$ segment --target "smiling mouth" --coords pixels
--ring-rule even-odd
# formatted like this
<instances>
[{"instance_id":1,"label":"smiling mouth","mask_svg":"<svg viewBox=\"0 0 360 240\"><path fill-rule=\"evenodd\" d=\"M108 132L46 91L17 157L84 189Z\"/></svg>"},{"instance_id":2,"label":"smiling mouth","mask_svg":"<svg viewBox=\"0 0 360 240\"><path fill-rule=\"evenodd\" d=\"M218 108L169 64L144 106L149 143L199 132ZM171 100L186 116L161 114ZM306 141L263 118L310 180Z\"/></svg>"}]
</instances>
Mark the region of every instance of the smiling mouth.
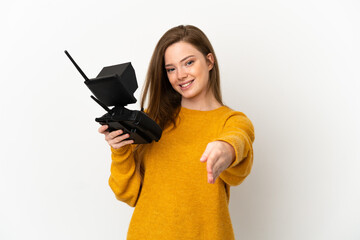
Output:
<instances>
[{"instance_id":1,"label":"smiling mouth","mask_svg":"<svg viewBox=\"0 0 360 240\"><path fill-rule=\"evenodd\" d=\"M191 80L191 81L185 84L181 85L179 86L183 88L184 88L190 85L194 80Z\"/></svg>"}]
</instances>

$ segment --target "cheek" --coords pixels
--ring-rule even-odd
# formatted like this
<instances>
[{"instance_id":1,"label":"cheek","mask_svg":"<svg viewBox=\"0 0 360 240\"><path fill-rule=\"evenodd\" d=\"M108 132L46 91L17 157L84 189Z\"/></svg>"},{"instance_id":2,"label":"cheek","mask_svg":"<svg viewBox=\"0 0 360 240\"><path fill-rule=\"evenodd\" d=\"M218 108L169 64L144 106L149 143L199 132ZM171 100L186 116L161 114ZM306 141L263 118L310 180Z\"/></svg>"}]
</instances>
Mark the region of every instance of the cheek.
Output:
<instances>
[{"instance_id":1,"label":"cheek","mask_svg":"<svg viewBox=\"0 0 360 240\"><path fill-rule=\"evenodd\" d=\"M203 65L201 64L199 64L195 66L189 70L189 74L197 78L202 79L205 77L206 77L206 72L203 70L205 69Z\"/></svg>"},{"instance_id":2,"label":"cheek","mask_svg":"<svg viewBox=\"0 0 360 240\"><path fill-rule=\"evenodd\" d=\"M174 88L176 85L176 80L173 75L167 75L170 83Z\"/></svg>"}]
</instances>

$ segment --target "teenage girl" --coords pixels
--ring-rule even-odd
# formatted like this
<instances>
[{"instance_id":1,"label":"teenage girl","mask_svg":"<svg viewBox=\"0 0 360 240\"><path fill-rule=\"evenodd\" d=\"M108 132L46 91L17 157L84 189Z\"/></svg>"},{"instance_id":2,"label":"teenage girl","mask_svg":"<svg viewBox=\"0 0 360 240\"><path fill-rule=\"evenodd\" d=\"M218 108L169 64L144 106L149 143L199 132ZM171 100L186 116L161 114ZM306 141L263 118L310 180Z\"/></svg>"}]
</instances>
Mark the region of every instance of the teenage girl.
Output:
<instances>
[{"instance_id":1,"label":"teenage girl","mask_svg":"<svg viewBox=\"0 0 360 240\"><path fill-rule=\"evenodd\" d=\"M205 34L199 28L189 25L181 25L168 30L157 43L149 65L141 101L142 109L148 96L148 105L145 112L160 125L163 130L161 140L148 144L132 144L134 140L128 140L129 135L120 130L109 133L106 125L100 127L99 132L103 134L111 149L111 172L109 184L117 199L135 208L129 226L127 236L127 240L149 239L224 240L235 239L228 207L230 196L230 186L237 186L249 175L253 161L254 126L244 113L233 110L222 103L218 62L211 44Z\"/></svg>"}]
</instances>

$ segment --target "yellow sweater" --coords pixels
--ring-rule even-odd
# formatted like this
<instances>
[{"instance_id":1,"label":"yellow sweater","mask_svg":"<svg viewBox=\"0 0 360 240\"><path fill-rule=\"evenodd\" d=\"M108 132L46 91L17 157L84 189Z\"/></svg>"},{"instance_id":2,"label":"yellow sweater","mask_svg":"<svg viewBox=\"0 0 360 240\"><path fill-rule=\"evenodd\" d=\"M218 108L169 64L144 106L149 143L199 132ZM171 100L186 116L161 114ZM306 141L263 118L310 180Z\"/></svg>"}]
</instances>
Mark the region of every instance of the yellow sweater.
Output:
<instances>
[{"instance_id":1,"label":"yellow sweater","mask_svg":"<svg viewBox=\"0 0 360 240\"><path fill-rule=\"evenodd\" d=\"M240 184L250 172L253 160L253 151L252 144L254 140L254 129L252 124L245 114L233 110L225 105L216 109L208 111L193 110L182 107L177 120L178 125L176 129L167 128L163 130L162 138L157 142L151 143L145 155L143 164L145 169L144 181L141 187L140 177L135 171L135 164L132 152L136 145L128 145L118 149L111 148L112 155L111 174L109 180L109 184L117 199L126 203L130 206L135 208L130 223L127 235L127 240L175 240L179 239L190 240L229 240L234 239L234 235L228 207L230 194L230 186L235 186ZM236 159L227 169L223 171L213 185L207 182L206 162L199 161L208 143L217 140L226 141L235 148Z\"/></svg>"}]
</instances>

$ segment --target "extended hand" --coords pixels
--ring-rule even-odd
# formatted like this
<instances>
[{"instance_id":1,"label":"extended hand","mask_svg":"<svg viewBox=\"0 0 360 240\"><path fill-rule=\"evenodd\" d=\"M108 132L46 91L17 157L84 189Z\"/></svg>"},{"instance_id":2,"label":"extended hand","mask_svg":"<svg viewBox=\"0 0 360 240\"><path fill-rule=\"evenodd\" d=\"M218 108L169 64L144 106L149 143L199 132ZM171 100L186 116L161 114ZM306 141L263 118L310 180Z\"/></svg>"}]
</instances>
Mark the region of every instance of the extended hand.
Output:
<instances>
[{"instance_id":1,"label":"extended hand","mask_svg":"<svg viewBox=\"0 0 360 240\"><path fill-rule=\"evenodd\" d=\"M208 143L206 148L200 160L202 162L203 162L207 161L208 183L215 183L216 178L220 175L221 172L228 168L235 159L235 153L234 149L229 143L222 141L215 141Z\"/></svg>"}]
</instances>

